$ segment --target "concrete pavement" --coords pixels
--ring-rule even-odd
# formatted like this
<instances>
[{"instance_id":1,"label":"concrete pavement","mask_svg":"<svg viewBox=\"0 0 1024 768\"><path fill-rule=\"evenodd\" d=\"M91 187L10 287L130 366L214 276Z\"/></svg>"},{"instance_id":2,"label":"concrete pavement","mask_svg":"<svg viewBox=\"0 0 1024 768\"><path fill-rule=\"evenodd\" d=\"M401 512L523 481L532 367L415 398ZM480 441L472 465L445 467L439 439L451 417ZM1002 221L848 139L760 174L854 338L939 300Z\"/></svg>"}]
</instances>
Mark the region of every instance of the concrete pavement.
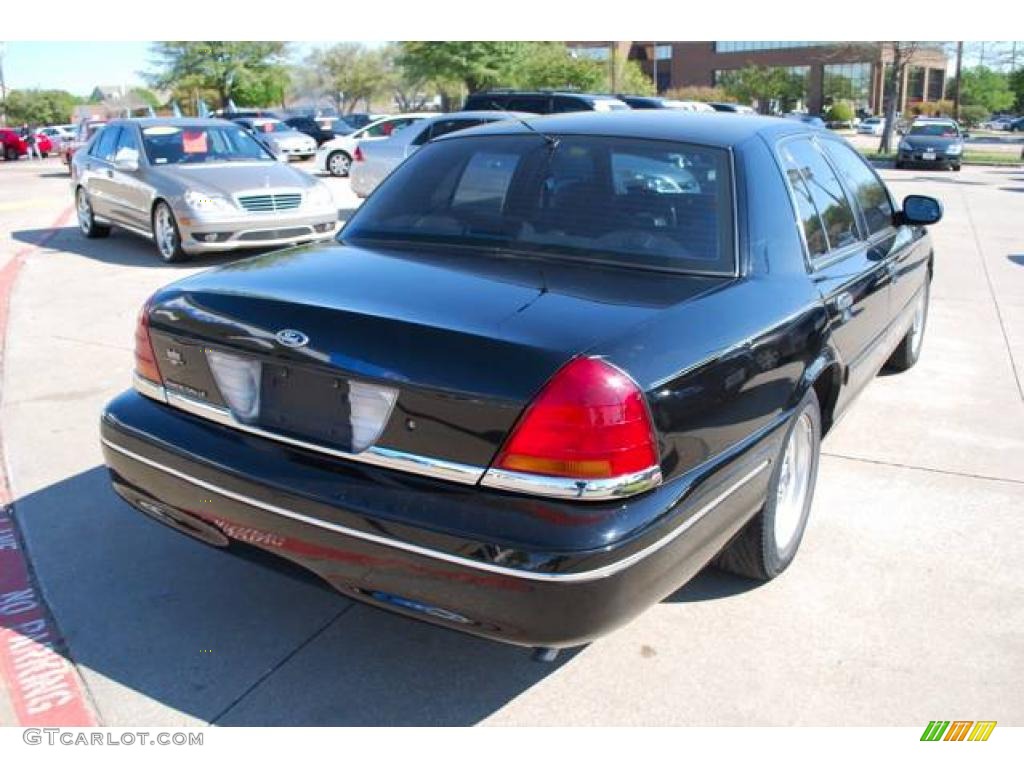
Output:
<instances>
[{"instance_id":1,"label":"concrete pavement","mask_svg":"<svg viewBox=\"0 0 1024 768\"><path fill-rule=\"evenodd\" d=\"M966 169L961 172L885 171L895 194L932 193L944 201L947 218L933 229L937 255L931 314L922 359L910 373L879 377L826 441L814 510L800 555L785 576L763 587L710 570L625 628L548 666L532 663L525 652L405 620L346 600L307 582L224 556L135 514L109 490L97 440L97 417L105 400L128 386L134 317L145 296L162 284L208 266L208 260L175 268L159 263L149 243L123 233L88 242L69 224L27 257L14 294L4 370L0 420L19 521L37 576L101 721L109 725L238 724L776 724L917 725L939 716L987 718L1024 725L1019 680L1024 672L1024 548L1018 522L1024 507L1024 267L1024 169ZM39 238L71 199L57 163L0 163L0 260ZM342 207L354 204L344 181L332 180Z\"/></svg>"}]
</instances>

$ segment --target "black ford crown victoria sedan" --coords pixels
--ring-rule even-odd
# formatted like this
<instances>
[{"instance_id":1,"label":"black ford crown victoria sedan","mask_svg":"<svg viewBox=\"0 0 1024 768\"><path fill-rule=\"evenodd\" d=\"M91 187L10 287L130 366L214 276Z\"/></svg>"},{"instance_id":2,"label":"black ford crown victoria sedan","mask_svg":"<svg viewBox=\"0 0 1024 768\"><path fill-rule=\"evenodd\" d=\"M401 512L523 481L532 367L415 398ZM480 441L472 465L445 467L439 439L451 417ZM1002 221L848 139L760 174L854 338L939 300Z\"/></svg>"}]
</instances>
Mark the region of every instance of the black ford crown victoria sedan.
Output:
<instances>
[{"instance_id":1,"label":"black ford crown victoria sedan","mask_svg":"<svg viewBox=\"0 0 1024 768\"><path fill-rule=\"evenodd\" d=\"M931 198L909 196L898 209L874 171L844 141L794 121L685 114L663 111L559 116L494 124L432 141L391 175L352 218L334 244L297 247L252 258L174 283L153 295L138 316L134 389L111 401L102 415L102 444L116 491L139 511L210 544L247 555L269 553L305 567L346 595L416 618L506 642L548 649L582 644L629 620L685 583L709 562L755 579L771 579L790 565L802 538L814 490L821 438L883 364L906 370L918 358L925 326L934 253L923 225L939 221L942 206Z\"/></svg>"}]
</instances>

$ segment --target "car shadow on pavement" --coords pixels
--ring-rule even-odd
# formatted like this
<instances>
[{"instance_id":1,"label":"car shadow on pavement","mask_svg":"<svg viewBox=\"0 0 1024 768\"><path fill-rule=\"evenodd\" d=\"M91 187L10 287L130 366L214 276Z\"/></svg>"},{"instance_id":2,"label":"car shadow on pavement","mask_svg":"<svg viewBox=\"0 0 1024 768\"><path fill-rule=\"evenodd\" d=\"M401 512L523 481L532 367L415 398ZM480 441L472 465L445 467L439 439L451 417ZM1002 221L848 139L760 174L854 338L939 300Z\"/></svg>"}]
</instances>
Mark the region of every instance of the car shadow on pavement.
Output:
<instances>
[{"instance_id":1,"label":"car shadow on pavement","mask_svg":"<svg viewBox=\"0 0 1024 768\"><path fill-rule=\"evenodd\" d=\"M111 491L106 469L98 466L18 499L14 508L38 581L106 725L185 724L191 719L228 725L471 725L482 720L569 662L578 651L563 652L554 663L535 663L527 650L495 643L392 615L352 601L320 586L223 553L172 531L134 511Z\"/></svg>"},{"instance_id":2,"label":"car shadow on pavement","mask_svg":"<svg viewBox=\"0 0 1024 768\"><path fill-rule=\"evenodd\" d=\"M216 266L247 256L257 255L265 251L255 250L221 254L197 256L190 260L176 264L168 264L160 258L153 243L139 236L114 228L108 237L92 239L86 238L76 226L66 226L59 229L56 235L46 241L46 248L116 265L139 267L159 267L167 269ZM11 237L16 241L31 245L39 245L50 233L51 229L28 229L11 232Z\"/></svg>"}]
</instances>

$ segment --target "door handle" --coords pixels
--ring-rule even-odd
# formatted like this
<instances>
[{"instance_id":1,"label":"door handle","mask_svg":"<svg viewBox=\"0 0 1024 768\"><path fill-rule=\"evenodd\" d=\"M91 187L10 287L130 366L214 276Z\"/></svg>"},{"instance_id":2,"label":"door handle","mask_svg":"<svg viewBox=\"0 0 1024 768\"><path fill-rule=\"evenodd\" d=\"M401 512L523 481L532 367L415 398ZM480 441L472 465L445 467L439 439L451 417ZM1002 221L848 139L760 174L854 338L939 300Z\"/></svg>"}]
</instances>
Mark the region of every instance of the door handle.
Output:
<instances>
[{"instance_id":1,"label":"door handle","mask_svg":"<svg viewBox=\"0 0 1024 768\"><path fill-rule=\"evenodd\" d=\"M853 296L848 292L843 292L838 294L835 300L837 310L844 313L849 311L853 306Z\"/></svg>"}]
</instances>

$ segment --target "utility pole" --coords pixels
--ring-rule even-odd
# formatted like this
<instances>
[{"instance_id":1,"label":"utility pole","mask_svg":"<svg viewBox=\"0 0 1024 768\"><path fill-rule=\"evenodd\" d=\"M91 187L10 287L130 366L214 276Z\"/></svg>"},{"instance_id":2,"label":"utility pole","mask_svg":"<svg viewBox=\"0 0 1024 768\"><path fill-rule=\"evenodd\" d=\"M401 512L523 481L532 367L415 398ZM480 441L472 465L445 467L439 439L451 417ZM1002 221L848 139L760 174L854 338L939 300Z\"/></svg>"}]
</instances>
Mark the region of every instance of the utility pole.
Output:
<instances>
[{"instance_id":1,"label":"utility pole","mask_svg":"<svg viewBox=\"0 0 1024 768\"><path fill-rule=\"evenodd\" d=\"M960 119L961 93L961 75L963 47L963 41L957 42L957 53L955 70L954 89L954 118L958 123Z\"/></svg>"},{"instance_id":2,"label":"utility pole","mask_svg":"<svg viewBox=\"0 0 1024 768\"><path fill-rule=\"evenodd\" d=\"M3 63L5 51L5 43L0 41L0 126L6 125L6 105L7 93L3 67Z\"/></svg>"},{"instance_id":3,"label":"utility pole","mask_svg":"<svg viewBox=\"0 0 1024 768\"><path fill-rule=\"evenodd\" d=\"M659 94L658 83L658 45L655 40L653 43L653 77L655 89L655 95Z\"/></svg>"}]
</instances>

